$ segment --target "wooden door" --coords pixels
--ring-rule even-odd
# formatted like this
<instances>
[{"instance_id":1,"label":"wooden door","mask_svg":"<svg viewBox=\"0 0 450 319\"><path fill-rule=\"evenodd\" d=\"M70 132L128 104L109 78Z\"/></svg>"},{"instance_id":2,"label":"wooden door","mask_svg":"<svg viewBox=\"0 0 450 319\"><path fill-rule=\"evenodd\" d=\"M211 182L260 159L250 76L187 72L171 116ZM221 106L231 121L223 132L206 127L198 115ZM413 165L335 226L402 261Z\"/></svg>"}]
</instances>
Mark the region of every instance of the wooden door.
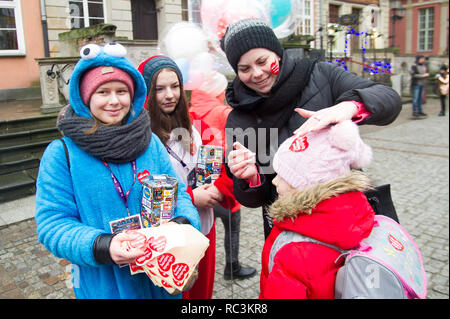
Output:
<instances>
[{"instance_id":1,"label":"wooden door","mask_svg":"<svg viewBox=\"0 0 450 319\"><path fill-rule=\"evenodd\" d=\"M157 12L155 2L154 0L132 0L131 3L132 14L133 34L133 38L136 40L158 40L157 17Z\"/></svg>"}]
</instances>

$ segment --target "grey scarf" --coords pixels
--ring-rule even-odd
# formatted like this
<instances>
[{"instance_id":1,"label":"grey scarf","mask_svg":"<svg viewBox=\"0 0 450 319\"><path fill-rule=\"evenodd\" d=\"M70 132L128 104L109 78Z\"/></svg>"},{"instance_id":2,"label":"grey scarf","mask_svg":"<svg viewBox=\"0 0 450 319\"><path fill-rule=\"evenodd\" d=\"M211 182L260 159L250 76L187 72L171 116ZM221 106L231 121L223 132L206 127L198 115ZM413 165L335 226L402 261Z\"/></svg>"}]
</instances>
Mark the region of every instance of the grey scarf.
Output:
<instances>
[{"instance_id":1,"label":"grey scarf","mask_svg":"<svg viewBox=\"0 0 450 319\"><path fill-rule=\"evenodd\" d=\"M144 108L138 117L129 124L118 126L100 126L96 132L92 134L85 134L84 132L92 128L95 122L90 118L78 116L70 106L66 111L63 119L59 120L56 127L66 136L72 139L80 148L103 161L113 163L125 163L134 160L143 153L148 147L151 137L150 119L146 110Z\"/></svg>"}]
</instances>

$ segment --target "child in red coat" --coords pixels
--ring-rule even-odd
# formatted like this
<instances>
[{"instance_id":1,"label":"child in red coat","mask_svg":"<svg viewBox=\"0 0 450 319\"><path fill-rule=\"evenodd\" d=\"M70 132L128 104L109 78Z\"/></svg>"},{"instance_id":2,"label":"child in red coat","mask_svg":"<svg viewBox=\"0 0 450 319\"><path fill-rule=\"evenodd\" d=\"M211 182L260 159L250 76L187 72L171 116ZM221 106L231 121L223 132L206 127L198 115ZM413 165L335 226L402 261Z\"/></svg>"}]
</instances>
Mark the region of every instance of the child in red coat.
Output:
<instances>
[{"instance_id":1,"label":"child in red coat","mask_svg":"<svg viewBox=\"0 0 450 319\"><path fill-rule=\"evenodd\" d=\"M373 152L360 138L357 126L349 120L315 132L310 132L303 136L292 136L281 145L274 157L273 166L277 175L273 181L280 198L271 205L270 210L274 223L272 230L265 243L262 254L261 290L259 298L322 298L334 298L334 288L337 270L343 265L343 258L339 258L340 254L333 246L343 250L352 248L370 234L373 226L374 212L362 191L370 188L369 178L359 171L353 171L352 168L361 168L369 164ZM328 245L295 240L298 233L320 241Z\"/></svg>"}]
</instances>

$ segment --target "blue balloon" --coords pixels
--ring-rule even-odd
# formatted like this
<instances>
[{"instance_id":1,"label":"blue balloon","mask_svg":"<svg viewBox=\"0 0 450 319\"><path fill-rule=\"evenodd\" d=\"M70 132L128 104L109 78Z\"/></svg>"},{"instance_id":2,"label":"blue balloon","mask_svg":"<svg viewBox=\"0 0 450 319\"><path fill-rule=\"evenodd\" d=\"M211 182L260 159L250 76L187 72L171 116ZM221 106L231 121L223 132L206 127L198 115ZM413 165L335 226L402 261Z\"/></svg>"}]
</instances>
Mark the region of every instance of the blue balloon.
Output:
<instances>
[{"instance_id":1,"label":"blue balloon","mask_svg":"<svg viewBox=\"0 0 450 319\"><path fill-rule=\"evenodd\" d=\"M177 65L181 72L182 73L183 83L184 85L189 79L189 75L190 63L188 59L184 58L177 58L179 59L175 59L174 61Z\"/></svg>"},{"instance_id":2,"label":"blue balloon","mask_svg":"<svg viewBox=\"0 0 450 319\"><path fill-rule=\"evenodd\" d=\"M275 28L281 25L288 17L291 13L292 9L291 0L272 0L270 6L270 16L272 24L272 28Z\"/></svg>"}]
</instances>

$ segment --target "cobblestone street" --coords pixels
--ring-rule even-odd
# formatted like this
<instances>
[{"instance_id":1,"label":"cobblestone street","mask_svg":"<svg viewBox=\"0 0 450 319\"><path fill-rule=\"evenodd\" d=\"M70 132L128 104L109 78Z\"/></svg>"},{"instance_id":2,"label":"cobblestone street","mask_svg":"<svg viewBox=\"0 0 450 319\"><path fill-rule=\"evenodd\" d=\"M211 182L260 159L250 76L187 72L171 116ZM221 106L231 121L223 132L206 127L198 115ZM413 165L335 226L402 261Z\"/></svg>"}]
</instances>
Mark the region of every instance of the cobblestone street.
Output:
<instances>
[{"instance_id":1,"label":"cobblestone street","mask_svg":"<svg viewBox=\"0 0 450 319\"><path fill-rule=\"evenodd\" d=\"M426 119L416 120L411 119L411 104L404 104L402 113L394 123L386 127L361 127L361 136L373 148L374 158L371 165L366 171L376 184L391 184L392 195L401 224L410 232L421 250L428 279L428 298L437 299L449 299L449 116L438 117L439 107L439 100L428 99L428 103L424 105L424 111L430 115ZM0 298L73 298L71 286L70 262L54 257L37 240L35 219L16 220L14 216L22 216L24 211L34 211L34 196L0 205ZM217 238L216 277L213 298L256 299L259 293L260 258L264 239L261 213L261 209L252 209L244 208L242 212L240 250L239 261L246 266L253 266L258 270L258 274L252 278L240 281L224 281L223 276L225 259L223 246L224 230L220 220L216 219Z\"/></svg>"}]
</instances>

